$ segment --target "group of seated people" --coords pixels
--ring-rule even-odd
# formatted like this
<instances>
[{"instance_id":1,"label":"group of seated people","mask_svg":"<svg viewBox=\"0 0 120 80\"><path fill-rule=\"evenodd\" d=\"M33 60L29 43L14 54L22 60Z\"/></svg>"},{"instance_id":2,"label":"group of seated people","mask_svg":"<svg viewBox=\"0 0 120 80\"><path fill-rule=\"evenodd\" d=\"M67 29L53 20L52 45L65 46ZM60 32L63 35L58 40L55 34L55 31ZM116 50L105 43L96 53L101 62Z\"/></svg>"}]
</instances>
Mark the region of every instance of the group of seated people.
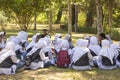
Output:
<instances>
[{"instance_id":1,"label":"group of seated people","mask_svg":"<svg viewBox=\"0 0 120 80\"><path fill-rule=\"evenodd\" d=\"M82 39L77 39L76 41L76 45L74 46L72 42L72 37L68 34L64 35L66 36L64 38L61 34L57 34L54 36L54 40L51 40L50 35L49 35L45 32L48 30L44 30L45 33L44 34L36 33L37 34L33 35L32 40L31 42L28 42L28 33L24 31L22 31L18 32L17 36L11 35L7 40L6 38L6 34L5 32L1 32L0 35L0 74L15 74L16 72L17 71L25 69L34 69L47 68L51 66L61 67L70 68L77 70L92 70L93 67L97 67L100 69L110 70L120 67L120 43L116 44L113 43L109 35L105 35L104 33L99 34L98 38L94 36L88 36Z\"/></svg>"}]
</instances>

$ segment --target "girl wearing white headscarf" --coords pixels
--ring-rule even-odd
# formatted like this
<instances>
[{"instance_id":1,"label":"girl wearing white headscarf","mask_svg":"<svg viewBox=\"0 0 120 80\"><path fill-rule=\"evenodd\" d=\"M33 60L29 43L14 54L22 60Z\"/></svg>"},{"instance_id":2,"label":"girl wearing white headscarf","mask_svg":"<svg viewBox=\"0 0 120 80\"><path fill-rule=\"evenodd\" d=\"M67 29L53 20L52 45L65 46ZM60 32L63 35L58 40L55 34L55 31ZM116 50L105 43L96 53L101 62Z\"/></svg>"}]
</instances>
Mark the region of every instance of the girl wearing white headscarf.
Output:
<instances>
[{"instance_id":1,"label":"girl wearing white headscarf","mask_svg":"<svg viewBox=\"0 0 120 80\"><path fill-rule=\"evenodd\" d=\"M28 53L32 48L39 40L40 38L40 34L39 33L35 34L32 38L32 40L26 48L27 52Z\"/></svg>"},{"instance_id":2,"label":"girl wearing white headscarf","mask_svg":"<svg viewBox=\"0 0 120 80\"><path fill-rule=\"evenodd\" d=\"M120 48L118 44L112 44L111 43L110 48L113 49L116 55L115 54L116 64L119 68L120 66Z\"/></svg>"},{"instance_id":3,"label":"girl wearing white headscarf","mask_svg":"<svg viewBox=\"0 0 120 80\"><path fill-rule=\"evenodd\" d=\"M46 57L49 57L50 60L53 65L55 64L52 54L52 51L51 42L50 38L46 37L43 38L43 39L47 44L43 50L45 54Z\"/></svg>"},{"instance_id":4,"label":"girl wearing white headscarf","mask_svg":"<svg viewBox=\"0 0 120 80\"><path fill-rule=\"evenodd\" d=\"M62 37L61 34L56 34L53 41L52 42L54 46L57 44L57 39Z\"/></svg>"},{"instance_id":5,"label":"girl wearing white headscarf","mask_svg":"<svg viewBox=\"0 0 120 80\"><path fill-rule=\"evenodd\" d=\"M34 46L31 51L27 54L27 58L28 56L30 58L30 62L29 65L28 65L30 69L35 69L42 68L47 67L45 66L49 63L47 62L50 61L48 56L47 58L44 53L44 49L46 45L46 44L45 40L44 42L43 39L40 39Z\"/></svg>"},{"instance_id":6,"label":"girl wearing white headscarf","mask_svg":"<svg viewBox=\"0 0 120 80\"><path fill-rule=\"evenodd\" d=\"M96 57L97 61L97 64L100 69L104 69L109 70L116 68L116 63L115 59L116 53L111 47L110 49L110 44L108 40L102 40L102 48L99 53L97 59Z\"/></svg>"},{"instance_id":7,"label":"girl wearing white headscarf","mask_svg":"<svg viewBox=\"0 0 120 80\"><path fill-rule=\"evenodd\" d=\"M109 34L108 35L107 33L106 38L109 42L111 45L113 43Z\"/></svg>"},{"instance_id":8,"label":"girl wearing white headscarf","mask_svg":"<svg viewBox=\"0 0 120 80\"><path fill-rule=\"evenodd\" d=\"M15 74L16 70L24 66L21 64L19 58L18 60L14 51L15 44L12 42L7 42L5 49L3 49L0 53L0 74Z\"/></svg>"},{"instance_id":9,"label":"girl wearing white headscarf","mask_svg":"<svg viewBox=\"0 0 120 80\"><path fill-rule=\"evenodd\" d=\"M25 49L28 45L28 33L24 31L20 31L17 36L17 38L21 41L19 42L24 42L25 46Z\"/></svg>"},{"instance_id":10,"label":"girl wearing white headscarf","mask_svg":"<svg viewBox=\"0 0 120 80\"><path fill-rule=\"evenodd\" d=\"M78 48L80 43L83 39L78 39L76 42L76 46L71 50L67 51L69 52L71 62L74 60L72 60L73 54L74 54L76 49ZM71 64L72 64L73 63L71 63ZM70 64L70 66L71 66L71 65Z\"/></svg>"},{"instance_id":11,"label":"girl wearing white headscarf","mask_svg":"<svg viewBox=\"0 0 120 80\"><path fill-rule=\"evenodd\" d=\"M87 48L88 44L88 40L81 40L79 43L79 47L76 48L74 54L73 52L72 65L73 69L78 70L91 70L92 69L91 66L93 64L92 60L92 56L89 49Z\"/></svg>"},{"instance_id":12,"label":"girl wearing white headscarf","mask_svg":"<svg viewBox=\"0 0 120 80\"><path fill-rule=\"evenodd\" d=\"M64 40L60 38L58 38L57 41L57 43L55 47L56 53L57 54L60 50L62 41Z\"/></svg>"},{"instance_id":13,"label":"girl wearing white headscarf","mask_svg":"<svg viewBox=\"0 0 120 80\"><path fill-rule=\"evenodd\" d=\"M75 48L74 47L72 41L71 35L67 34L66 34L64 39L68 41L69 43L69 49Z\"/></svg>"},{"instance_id":14,"label":"girl wearing white headscarf","mask_svg":"<svg viewBox=\"0 0 120 80\"><path fill-rule=\"evenodd\" d=\"M98 45L98 41L96 37L95 36L91 36L93 37L90 37L90 41L89 48L91 52L91 53L93 56L97 56L100 51L101 47Z\"/></svg>"}]
</instances>

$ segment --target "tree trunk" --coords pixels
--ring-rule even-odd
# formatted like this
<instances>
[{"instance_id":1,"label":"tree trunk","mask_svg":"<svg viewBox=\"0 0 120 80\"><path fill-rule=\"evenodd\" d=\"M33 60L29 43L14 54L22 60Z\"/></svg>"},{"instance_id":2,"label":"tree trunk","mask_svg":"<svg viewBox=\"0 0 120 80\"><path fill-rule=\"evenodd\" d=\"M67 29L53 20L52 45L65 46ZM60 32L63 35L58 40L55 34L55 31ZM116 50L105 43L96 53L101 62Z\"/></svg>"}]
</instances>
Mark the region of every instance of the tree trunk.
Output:
<instances>
[{"instance_id":1,"label":"tree trunk","mask_svg":"<svg viewBox=\"0 0 120 80\"><path fill-rule=\"evenodd\" d=\"M68 0L68 34L72 35L72 11L71 6L71 2L72 1Z\"/></svg>"},{"instance_id":2,"label":"tree trunk","mask_svg":"<svg viewBox=\"0 0 120 80\"><path fill-rule=\"evenodd\" d=\"M33 30L36 30L36 17L37 19L36 11L34 11L34 26Z\"/></svg>"},{"instance_id":3,"label":"tree trunk","mask_svg":"<svg viewBox=\"0 0 120 80\"><path fill-rule=\"evenodd\" d=\"M90 5L88 9L87 15L86 16L85 27L92 27L94 20L95 8L95 2L96 1L92 0L89 2Z\"/></svg>"},{"instance_id":4,"label":"tree trunk","mask_svg":"<svg viewBox=\"0 0 120 80\"><path fill-rule=\"evenodd\" d=\"M75 5L73 3L71 6L72 10L71 14L72 12L72 26L76 25L75 24Z\"/></svg>"},{"instance_id":5,"label":"tree trunk","mask_svg":"<svg viewBox=\"0 0 120 80\"><path fill-rule=\"evenodd\" d=\"M62 15L63 9L62 11L62 7L60 7L58 12L57 15L57 20L54 22L58 24L59 23L60 23Z\"/></svg>"},{"instance_id":6,"label":"tree trunk","mask_svg":"<svg viewBox=\"0 0 120 80\"><path fill-rule=\"evenodd\" d=\"M75 5L75 32L77 32L78 26L78 5Z\"/></svg>"},{"instance_id":7,"label":"tree trunk","mask_svg":"<svg viewBox=\"0 0 120 80\"><path fill-rule=\"evenodd\" d=\"M52 10L50 10L49 17L50 17L49 21L50 19L49 24L49 29L51 33L52 29Z\"/></svg>"},{"instance_id":8,"label":"tree trunk","mask_svg":"<svg viewBox=\"0 0 120 80\"><path fill-rule=\"evenodd\" d=\"M113 1L109 0L108 3L108 7L109 19L109 24L108 25L111 32L113 20L113 15L112 17L113 13Z\"/></svg>"},{"instance_id":9,"label":"tree trunk","mask_svg":"<svg viewBox=\"0 0 120 80\"><path fill-rule=\"evenodd\" d=\"M103 18L102 7L101 0L96 0L96 5L97 17L97 33L99 34L103 32L103 28L102 24L103 20L102 22Z\"/></svg>"}]
</instances>

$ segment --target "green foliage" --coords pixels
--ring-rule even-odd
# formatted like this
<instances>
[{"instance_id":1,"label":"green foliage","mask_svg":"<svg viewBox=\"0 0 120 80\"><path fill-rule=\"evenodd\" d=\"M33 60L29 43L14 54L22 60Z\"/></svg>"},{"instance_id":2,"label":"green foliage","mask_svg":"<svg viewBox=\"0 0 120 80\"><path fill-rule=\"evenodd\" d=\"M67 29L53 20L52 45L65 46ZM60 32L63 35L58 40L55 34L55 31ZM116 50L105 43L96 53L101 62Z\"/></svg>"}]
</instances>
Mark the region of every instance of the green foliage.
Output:
<instances>
[{"instance_id":1,"label":"green foliage","mask_svg":"<svg viewBox=\"0 0 120 80\"><path fill-rule=\"evenodd\" d=\"M86 33L95 34L97 33L97 29L96 28L88 27L79 27L78 30L78 32L82 33Z\"/></svg>"},{"instance_id":2,"label":"green foliage","mask_svg":"<svg viewBox=\"0 0 120 80\"><path fill-rule=\"evenodd\" d=\"M117 28L120 28L120 10L116 10L114 14L113 15L113 22L114 20L113 25L113 26Z\"/></svg>"},{"instance_id":3,"label":"green foliage","mask_svg":"<svg viewBox=\"0 0 120 80\"><path fill-rule=\"evenodd\" d=\"M5 29L5 27L7 23L7 18L8 17L4 16L4 12L2 11L0 11L0 25L2 30L4 31Z\"/></svg>"},{"instance_id":4,"label":"green foliage","mask_svg":"<svg viewBox=\"0 0 120 80\"><path fill-rule=\"evenodd\" d=\"M119 41L120 39L120 29L112 29L110 33L109 33L112 39L112 40L116 40Z\"/></svg>"}]
</instances>

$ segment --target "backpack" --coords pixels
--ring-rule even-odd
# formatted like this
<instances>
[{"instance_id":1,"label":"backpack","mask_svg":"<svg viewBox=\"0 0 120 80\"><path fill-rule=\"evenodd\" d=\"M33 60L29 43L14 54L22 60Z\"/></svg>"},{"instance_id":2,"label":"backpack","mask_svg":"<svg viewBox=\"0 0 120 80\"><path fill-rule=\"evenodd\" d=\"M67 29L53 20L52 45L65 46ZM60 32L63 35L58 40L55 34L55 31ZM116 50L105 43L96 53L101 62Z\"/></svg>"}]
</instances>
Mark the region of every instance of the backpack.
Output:
<instances>
[{"instance_id":1,"label":"backpack","mask_svg":"<svg viewBox=\"0 0 120 80\"><path fill-rule=\"evenodd\" d=\"M68 67L70 63L70 58L68 54L68 51L66 50L60 50L58 53L57 58L57 62L56 62L58 67Z\"/></svg>"}]
</instances>

